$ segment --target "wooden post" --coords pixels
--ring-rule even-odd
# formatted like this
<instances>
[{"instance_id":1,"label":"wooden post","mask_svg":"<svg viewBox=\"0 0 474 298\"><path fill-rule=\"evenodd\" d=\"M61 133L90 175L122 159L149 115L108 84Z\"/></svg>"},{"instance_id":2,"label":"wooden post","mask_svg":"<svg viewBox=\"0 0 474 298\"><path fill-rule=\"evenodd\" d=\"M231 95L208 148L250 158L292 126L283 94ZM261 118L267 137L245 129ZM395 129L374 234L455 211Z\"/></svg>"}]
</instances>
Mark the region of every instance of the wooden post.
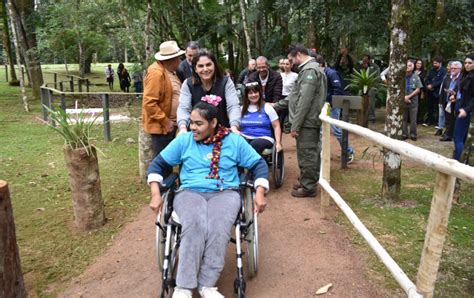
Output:
<instances>
[{"instance_id":1,"label":"wooden post","mask_svg":"<svg viewBox=\"0 0 474 298\"><path fill-rule=\"evenodd\" d=\"M57 89L57 73L55 73L53 74L54 80L54 88Z\"/></svg>"},{"instance_id":2,"label":"wooden post","mask_svg":"<svg viewBox=\"0 0 474 298\"><path fill-rule=\"evenodd\" d=\"M80 93L82 93L82 79L80 78L76 81L78 81L78 92ZM83 99L83 95L81 94L79 96L81 100Z\"/></svg>"},{"instance_id":3,"label":"wooden post","mask_svg":"<svg viewBox=\"0 0 474 298\"><path fill-rule=\"evenodd\" d=\"M105 141L110 142L111 140L111 134L110 130L111 130L110 126L109 102L109 94L104 94L102 95L103 115L104 133L104 137Z\"/></svg>"},{"instance_id":4,"label":"wooden post","mask_svg":"<svg viewBox=\"0 0 474 298\"><path fill-rule=\"evenodd\" d=\"M63 81L60 81L59 84L59 89L60 91L64 91Z\"/></svg>"},{"instance_id":5,"label":"wooden post","mask_svg":"<svg viewBox=\"0 0 474 298\"><path fill-rule=\"evenodd\" d=\"M8 71L8 67L9 66L5 65L5 72L6 82L9 82Z\"/></svg>"},{"instance_id":6,"label":"wooden post","mask_svg":"<svg viewBox=\"0 0 474 298\"><path fill-rule=\"evenodd\" d=\"M48 89L46 92L47 92L47 104L50 109L52 108L53 100L53 91L52 91ZM55 121L51 119L52 126L56 127L56 123Z\"/></svg>"},{"instance_id":7,"label":"wooden post","mask_svg":"<svg viewBox=\"0 0 474 298\"><path fill-rule=\"evenodd\" d=\"M8 184L6 181L0 180L0 297L26 297L26 293L24 283L20 260L19 251L16 239L15 227Z\"/></svg>"},{"instance_id":8,"label":"wooden post","mask_svg":"<svg viewBox=\"0 0 474 298\"><path fill-rule=\"evenodd\" d=\"M70 79L70 92L74 92L74 79L72 76Z\"/></svg>"},{"instance_id":9,"label":"wooden post","mask_svg":"<svg viewBox=\"0 0 474 298\"><path fill-rule=\"evenodd\" d=\"M48 104L47 93L46 95L47 90L41 87L41 89L40 93L42 106L43 112L43 119L44 121L48 121L48 112L45 108L44 106L50 107Z\"/></svg>"},{"instance_id":10,"label":"wooden post","mask_svg":"<svg viewBox=\"0 0 474 298\"><path fill-rule=\"evenodd\" d=\"M90 91L90 83L89 79L86 79L86 92L88 93L87 96L88 100L90 97L89 93Z\"/></svg>"},{"instance_id":11,"label":"wooden post","mask_svg":"<svg viewBox=\"0 0 474 298\"><path fill-rule=\"evenodd\" d=\"M345 169L347 168L348 156L348 134L347 130L342 129L342 142L341 163L341 169ZM349 122L349 113L350 103L347 99L343 101L342 114L342 120L346 122Z\"/></svg>"},{"instance_id":12,"label":"wooden post","mask_svg":"<svg viewBox=\"0 0 474 298\"><path fill-rule=\"evenodd\" d=\"M320 177L328 182L326 183L330 183L330 156L331 152L330 141L330 124L323 121L322 128L322 139L321 162L321 170ZM329 200L330 196L325 190L321 189L321 218L326 219L327 217L326 213L326 209L329 205ZM329 109L329 105L327 105L326 108Z\"/></svg>"},{"instance_id":13,"label":"wooden post","mask_svg":"<svg viewBox=\"0 0 474 298\"><path fill-rule=\"evenodd\" d=\"M60 94L61 108L65 111L66 109L66 97L64 93L62 93Z\"/></svg>"},{"instance_id":14,"label":"wooden post","mask_svg":"<svg viewBox=\"0 0 474 298\"><path fill-rule=\"evenodd\" d=\"M425 297L433 297L434 289L447 230L448 221L451 207L456 177L439 172L436 175L435 185L431 207L427 225L425 240L417 276L417 284L416 282L417 291Z\"/></svg>"}]
</instances>

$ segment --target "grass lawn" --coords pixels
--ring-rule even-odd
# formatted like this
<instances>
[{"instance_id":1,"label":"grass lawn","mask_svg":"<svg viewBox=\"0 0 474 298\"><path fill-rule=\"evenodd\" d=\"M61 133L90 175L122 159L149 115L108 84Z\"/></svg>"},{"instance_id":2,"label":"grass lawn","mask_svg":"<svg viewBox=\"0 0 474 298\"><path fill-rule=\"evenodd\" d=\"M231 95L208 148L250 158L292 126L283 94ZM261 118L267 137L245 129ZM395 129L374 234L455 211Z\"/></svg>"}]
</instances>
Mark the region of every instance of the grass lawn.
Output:
<instances>
[{"instance_id":1,"label":"grass lawn","mask_svg":"<svg viewBox=\"0 0 474 298\"><path fill-rule=\"evenodd\" d=\"M402 166L402 178L401 201L393 203L381 201L380 195L382 176L382 158L377 154L368 154L367 158L370 166L362 167L350 166L350 170L333 169L331 173L331 183L341 191L341 195L364 223L415 284L424 239L428 216L430 209L436 172L404 159ZM450 215L447 236L435 290L435 297L471 297L474 290L474 206L474 186L463 182L461 190L461 205L453 205ZM370 249L363 238L354 232L353 241L370 254L370 276L379 281L388 288L394 290L401 297L405 295L389 272ZM429 128L420 128L419 134L422 138L417 145L448 157L452 154L452 143L440 143ZM350 225L342 214L337 217L338 222ZM373 167L371 160L375 156Z\"/></svg>"},{"instance_id":2,"label":"grass lawn","mask_svg":"<svg viewBox=\"0 0 474 298\"><path fill-rule=\"evenodd\" d=\"M71 226L73 218L72 207L68 176L62 151L63 141L55 132L38 121L36 117L41 115L40 102L31 100L32 113L25 113L22 107L18 88L8 86L6 82L0 82L0 174L0 178L9 182L19 247L20 247L22 267L28 290L40 296L54 296L54 292L49 292L48 285L54 283L60 284L79 274L93 262L93 258L102 252L125 223L130 220L140 207L148 201L149 192L147 187L139 182L138 165L138 122L111 124L113 142L103 142L102 125L97 125L95 143L104 154L99 156L102 192L106 207L107 224L102 228L86 234L76 233ZM126 144L126 138L133 138L136 143Z\"/></svg>"}]
</instances>

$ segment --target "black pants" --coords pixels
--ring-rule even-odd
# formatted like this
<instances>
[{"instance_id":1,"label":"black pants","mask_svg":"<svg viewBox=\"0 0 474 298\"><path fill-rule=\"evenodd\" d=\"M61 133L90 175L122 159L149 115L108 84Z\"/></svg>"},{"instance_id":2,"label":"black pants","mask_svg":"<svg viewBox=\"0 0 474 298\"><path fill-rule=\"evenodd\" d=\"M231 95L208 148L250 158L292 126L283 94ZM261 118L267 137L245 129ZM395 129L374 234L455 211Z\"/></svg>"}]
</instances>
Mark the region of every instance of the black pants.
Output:
<instances>
[{"instance_id":1,"label":"black pants","mask_svg":"<svg viewBox=\"0 0 474 298\"><path fill-rule=\"evenodd\" d=\"M155 134L151 134L152 143L154 155L153 156L154 159L175 137L176 133L176 129L174 129L171 133L164 135ZM165 177L172 172L172 168L169 168L166 172L166 175L162 176Z\"/></svg>"},{"instance_id":2,"label":"black pants","mask_svg":"<svg viewBox=\"0 0 474 298\"><path fill-rule=\"evenodd\" d=\"M429 91L428 93L427 110L427 116L426 123L430 125L436 124L437 126L438 110L439 112L438 106L439 98L435 96L433 91Z\"/></svg>"},{"instance_id":3,"label":"black pants","mask_svg":"<svg viewBox=\"0 0 474 298\"><path fill-rule=\"evenodd\" d=\"M268 140L264 139L256 138L258 139L246 139L249 143L255 150L257 153L262 154L262 153L265 149L269 149L273 148L273 143Z\"/></svg>"}]
</instances>

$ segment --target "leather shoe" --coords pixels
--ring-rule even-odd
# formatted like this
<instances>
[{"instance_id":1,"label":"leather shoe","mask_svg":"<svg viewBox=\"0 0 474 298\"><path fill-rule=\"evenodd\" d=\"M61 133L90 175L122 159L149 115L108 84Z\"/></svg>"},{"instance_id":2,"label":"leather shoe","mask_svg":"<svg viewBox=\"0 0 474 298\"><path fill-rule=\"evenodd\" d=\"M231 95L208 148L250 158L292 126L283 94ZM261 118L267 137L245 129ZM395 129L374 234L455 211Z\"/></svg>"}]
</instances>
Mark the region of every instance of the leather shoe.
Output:
<instances>
[{"instance_id":1,"label":"leather shoe","mask_svg":"<svg viewBox=\"0 0 474 298\"><path fill-rule=\"evenodd\" d=\"M451 141L452 141L452 138L448 136L442 136L444 137L440 138L440 141L444 142Z\"/></svg>"},{"instance_id":2,"label":"leather shoe","mask_svg":"<svg viewBox=\"0 0 474 298\"><path fill-rule=\"evenodd\" d=\"M299 181L298 181L294 183L292 187L293 190L297 190L302 187L301 186L301 185Z\"/></svg>"},{"instance_id":3,"label":"leather shoe","mask_svg":"<svg viewBox=\"0 0 474 298\"><path fill-rule=\"evenodd\" d=\"M415 136L413 136L409 138L412 140L415 141L417 140L417 137Z\"/></svg>"},{"instance_id":4,"label":"leather shoe","mask_svg":"<svg viewBox=\"0 0 474 298\"><path fill-rule=\"evenodd\" d=\"M300 187L300 188L296 189L298 190L293 190L291 193L292 196L295 197L316 197L316 192L314 191L307 191Z\"/></svg>"},{"instance_id":5,"label":"leather shoe","mask_svg":"<svg viewBox=\"0 0 474 298\"><path fill-rule=\"evenodd\" d=\"M435 133L435 136L439 136L442 135L442 129L437 129Z\"/></svg>"}]
</instances>

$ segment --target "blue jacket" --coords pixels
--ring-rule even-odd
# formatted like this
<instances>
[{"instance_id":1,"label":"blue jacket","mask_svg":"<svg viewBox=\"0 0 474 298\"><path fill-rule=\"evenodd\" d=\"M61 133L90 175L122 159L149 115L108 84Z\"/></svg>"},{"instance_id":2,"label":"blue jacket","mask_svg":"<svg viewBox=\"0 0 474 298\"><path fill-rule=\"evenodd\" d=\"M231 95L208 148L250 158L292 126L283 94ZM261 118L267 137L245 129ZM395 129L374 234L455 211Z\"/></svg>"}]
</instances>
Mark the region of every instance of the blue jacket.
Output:
<instances>
[{"instance_id":1,"label":"blue jacket","mask_svg":"<svg viewBox=\"0 0 474 298\"><path fill-rule=\"evenodd\" d=\"M335 95L345 95L344 87L342 78L341 77L337 71L331 68L327 67L323 70L327 78L327 93L326 102L329 102L332 106L332 96Z\"/></svg>"}]
</instances>

